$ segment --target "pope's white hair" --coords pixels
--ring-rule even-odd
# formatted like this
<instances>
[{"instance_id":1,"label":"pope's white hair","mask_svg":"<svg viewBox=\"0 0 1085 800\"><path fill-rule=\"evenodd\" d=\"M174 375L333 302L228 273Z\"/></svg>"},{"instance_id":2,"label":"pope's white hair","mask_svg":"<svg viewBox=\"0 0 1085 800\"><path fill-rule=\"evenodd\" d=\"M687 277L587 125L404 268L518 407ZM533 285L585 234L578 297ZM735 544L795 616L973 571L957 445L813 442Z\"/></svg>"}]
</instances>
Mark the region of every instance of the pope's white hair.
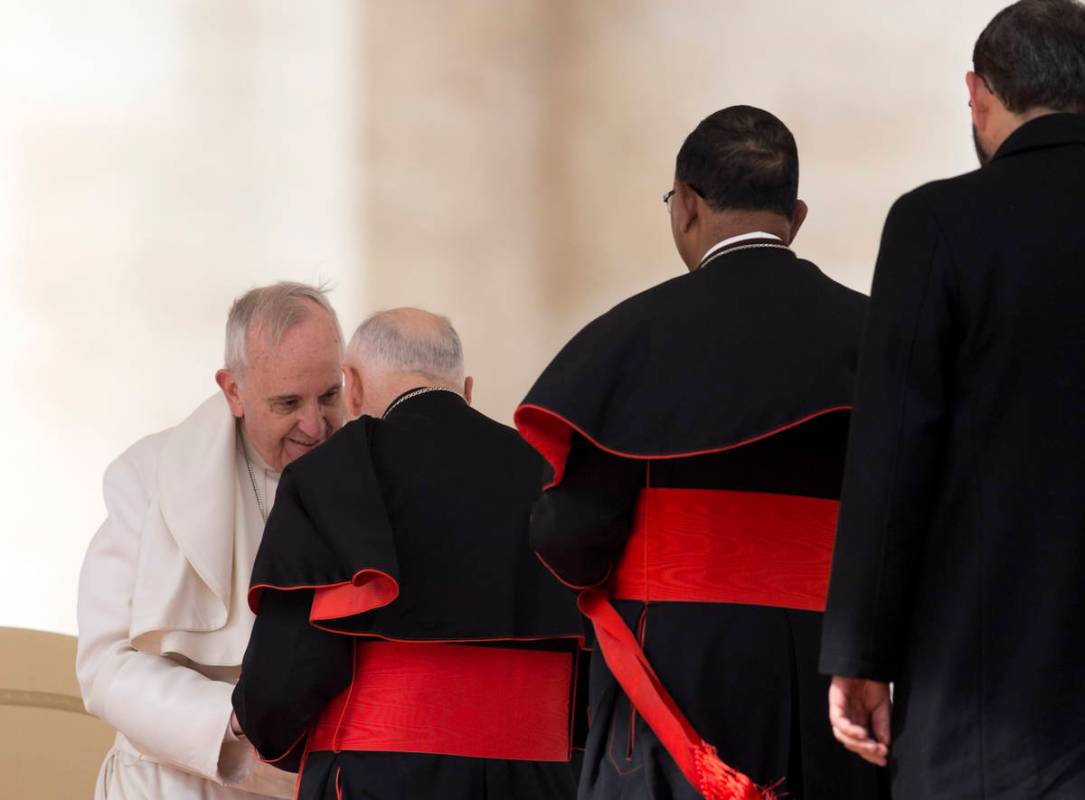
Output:
<instances>
[{"instance_id":1,"label":"pope's white hair","mask_svg":"<svg viewBox=\"0 0 1085 800\"><path fill-rule=\"evenodd\" d=\"M225 342L225 368L241 372L248 364L248 343L251 336L265 336L272 347L278 347L288 329L308 319L320 308L327 313L333 323L339 343L341 354L343 337L336 313L328 301L326 287L284 281L267 286L254 288L234 300L227 318Z\"/></svg>"},{"instance_id":2,"label":"pope's white hair","mask_svg":"<svg viewBox=\"0 0 1085 800\"><path fill-rule=\"evenodd\" d=\"M436 382L446 382L454 389L464 382L464 360L460 337L447 317L403 308L382 311L372 314L359 325L347 346L347 360L354 363L376 366L394 372L418 373ZM419 317L424 314L433 324L417 324Z\"/></svg>"}]
</instances>

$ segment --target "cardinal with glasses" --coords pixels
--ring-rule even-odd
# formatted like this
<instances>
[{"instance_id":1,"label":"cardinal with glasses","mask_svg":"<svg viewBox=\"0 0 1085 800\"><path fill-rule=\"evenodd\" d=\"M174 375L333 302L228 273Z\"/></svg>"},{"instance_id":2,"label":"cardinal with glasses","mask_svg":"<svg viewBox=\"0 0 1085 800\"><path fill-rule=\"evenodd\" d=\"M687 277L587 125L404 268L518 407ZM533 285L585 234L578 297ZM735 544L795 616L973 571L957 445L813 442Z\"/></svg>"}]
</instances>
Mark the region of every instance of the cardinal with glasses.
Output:
<instances>
[{"instance_id":1,"label":"cardinal with glasses","mask_svg":"<svg viewBox=\"0 0 1085 800\"><path fill-rule=\"evenodd\" d=\"M817 658L858 352L867 304L865 297L838 284L791 248L808 208L797 199L798 163L795 140L779 119L760 109L736 105L710 115L687 137L678 154L673 188L664 195L678 252L689 271L620 303L579 332L544 371L516 413L517 426L553 468L532 519L532 544L558 581L579 592L579 607L593 624L595 645L589 684L590 726L579 791L582 798L792 798L834 800L883 797L879 768L844 758L823 718L828 679L817 674Z\"/></svg>"}]
</instances>

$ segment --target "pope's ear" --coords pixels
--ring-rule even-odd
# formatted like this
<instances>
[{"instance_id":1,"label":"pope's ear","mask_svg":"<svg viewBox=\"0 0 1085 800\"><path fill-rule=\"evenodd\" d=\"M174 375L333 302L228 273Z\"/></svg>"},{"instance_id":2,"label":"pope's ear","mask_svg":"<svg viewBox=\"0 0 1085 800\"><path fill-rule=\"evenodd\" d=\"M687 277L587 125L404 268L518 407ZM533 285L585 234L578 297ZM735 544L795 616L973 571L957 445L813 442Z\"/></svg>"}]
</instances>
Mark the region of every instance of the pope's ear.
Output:
<instances>
[{"instance_id":1,"label":"pope's ear","mask_svg":"<svg viewBox=\"0 0 1085 800\"><path fill-rule=\"evenodd\" d=\"M238 382L232 370L224 368L217 371L215 375L215 379L226 399L232 415L237 418L243 418L244 414L243 405L240 394L240 390Z\"/></svg>"},{"instance_id":2,"label":"pope's ear","mask_svg":"<svg viewBox=\"0 0 1085 800\"><path fill-rule=\"evenodd\" d=\"M467 376L464 382L463 395L466 402L469 406L472 404L472 398L474 382L472 376Z\"/></svg>"}]
</instances>

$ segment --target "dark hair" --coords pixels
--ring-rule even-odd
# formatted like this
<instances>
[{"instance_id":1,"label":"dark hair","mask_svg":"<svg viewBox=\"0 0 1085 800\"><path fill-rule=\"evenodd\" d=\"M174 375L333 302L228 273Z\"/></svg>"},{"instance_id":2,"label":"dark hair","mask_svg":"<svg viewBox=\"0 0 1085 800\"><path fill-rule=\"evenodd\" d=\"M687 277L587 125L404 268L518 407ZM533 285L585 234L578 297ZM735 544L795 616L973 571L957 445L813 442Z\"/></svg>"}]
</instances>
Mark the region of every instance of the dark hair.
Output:
<instances>
[{"instance_id":1,"label":"dark hair","mask_svg":"<svg viewBox=\"0 0 1085 800\"><path fill-rule=\"evenodd\" d=\"M1058 111L1085 112L1085 5L1075 0L1021 0L997 13L976 41L973 55L974 71L986 79L989 87L1012 113L1021 113L1040 106Z\"/></svg>"},{"instance_id":2,"label":"dark hair","mask_svg":"<svg viewBox=\"0 0 1085 800\"><path fill-rule=\"evenodd\" d=\"M768 112L749 106L733 106L716 112L704 119L687 137L677 155L675 178L693 188L713 210L770 210L791 217L797 198L799 169L796 143L790 131L780 120Z\"/></svg>"}]
</instances>

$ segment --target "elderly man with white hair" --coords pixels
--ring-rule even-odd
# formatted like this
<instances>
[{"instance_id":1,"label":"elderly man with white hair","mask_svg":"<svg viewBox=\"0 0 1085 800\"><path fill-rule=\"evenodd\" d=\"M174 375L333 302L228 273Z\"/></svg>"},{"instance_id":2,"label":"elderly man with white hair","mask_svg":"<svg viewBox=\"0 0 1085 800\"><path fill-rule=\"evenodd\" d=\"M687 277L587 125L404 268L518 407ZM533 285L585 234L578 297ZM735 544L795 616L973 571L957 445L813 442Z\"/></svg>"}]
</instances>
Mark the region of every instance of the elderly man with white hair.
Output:
<instances>
[{"instance_id":1,"label":"elderly man with white hair","mask_svg":"<svg viewBox=\"0 0 1085 800\"><path fill-rule=\"evenodd\" d=\"M136 442L105 471L104 488L108 517L89 546L80 578L77 673L87 710L117 729L116 741L100 772L95 797L221 800L293 796L293 782L286 773L259 762L232 714L230 699L254 618L245 601L250 572L283 467L327 440L343 423L345 413L341 389L342 338L338 321L321 288L285 282L252 290L234 301L227 320L225 365L215 376L220 389L179 425Z\"/></svg>"},{"instance_id":2,"label":"elderly man with white hair","mask_svg":"<svg viewBox=\"0 0 1085 800\"><path fill-rule=\"evenodd\" d=\"M413 389L443 389L460 394L469 406L472 399L473 377L465 376L462 347L458 334L447 318L414 308L398 308L373 314L357 328L347 347L344 368L346 379L346 404L352 420L365 413L378 417L401 395Z\"/></svg>"},{"instance_id":3,"label":"elderly man with white hair","mask_svg":"<svg viewBox=\"0 0 1085 800\"><path fill-rule=\"evenodd\" d=\"M348 424L323 447L286 468L253 571L250 601L258 615L234 697L236 713L260 755L288 769L300 770L299 800L367 797L373 800L474 800L479 797L560 800L576 795L570 758L578 707L575 678L583 639L573 596L553 581L528 546L528 522L544 463L514 431L471 409L460 341L448 320L413 308L377 313L360 326L348 349L348 406L359 419Z\"/></svg>"}]
</instances>

